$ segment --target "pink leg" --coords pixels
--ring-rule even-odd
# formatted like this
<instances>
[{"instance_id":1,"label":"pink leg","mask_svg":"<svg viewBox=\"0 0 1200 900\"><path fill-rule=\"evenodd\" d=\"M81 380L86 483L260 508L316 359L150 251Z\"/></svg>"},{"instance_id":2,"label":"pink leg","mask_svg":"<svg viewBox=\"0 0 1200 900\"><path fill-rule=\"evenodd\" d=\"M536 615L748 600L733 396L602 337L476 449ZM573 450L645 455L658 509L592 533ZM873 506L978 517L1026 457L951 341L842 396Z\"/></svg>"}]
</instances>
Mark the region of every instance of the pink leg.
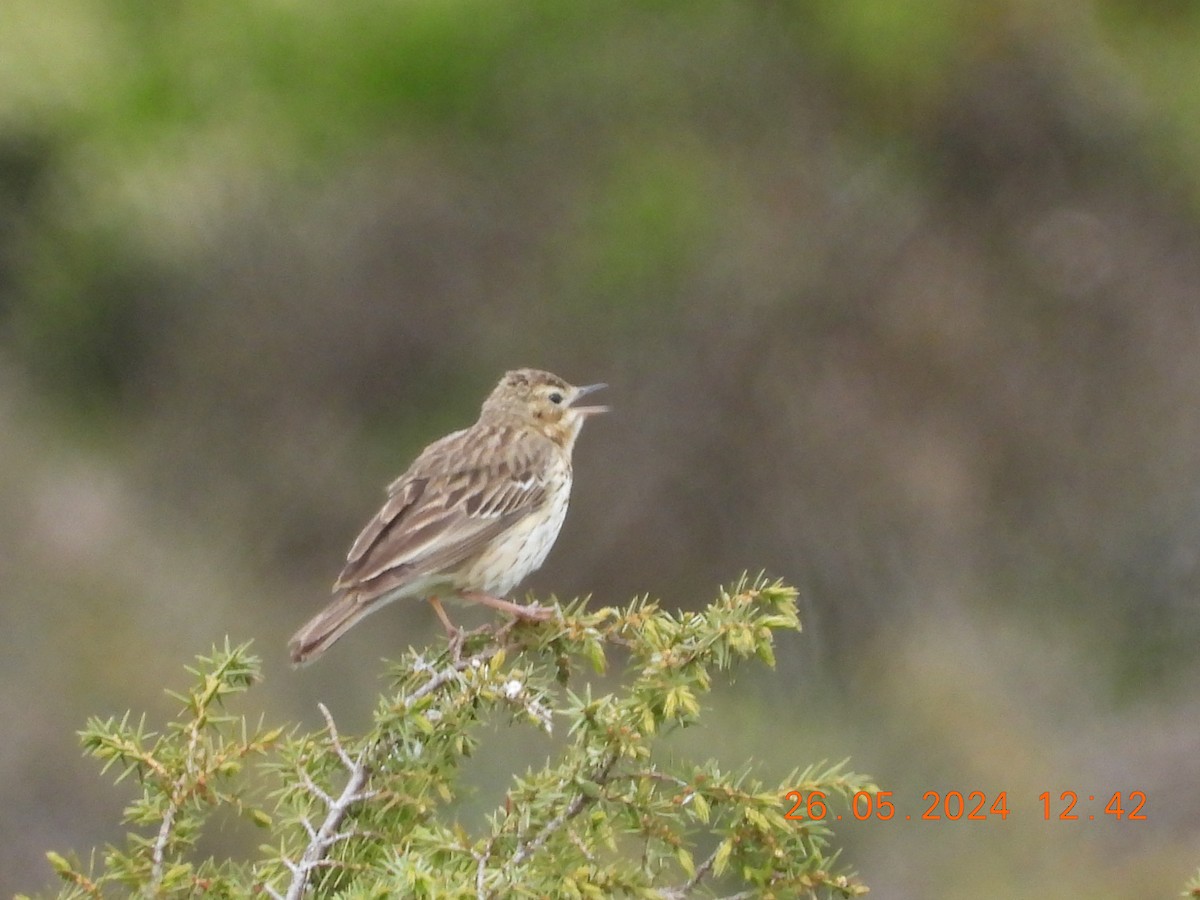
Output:
<instances>
[{"instance_id":1,"label":"pink leg","mask_svg":"<svg viewBox=\"0 0 1200 900\"><path fill-rule=\"evenodd\" d=\"M428 599L448 635L452 638L458 636L458 630L449 619L438 597L431 595Z\"/></svg>"},{"instance_id":2,"label":"pink leg","mask_svg":"<svg viewBox=\"0 0 1200 900\"><path fill-rule=\"evenodd\" d=\"M521 605L496 597L484 592L474 591L463 591L462 596L467 599L510 614L517 618L532 621L546 621L554 616L554 609L547 607Z\"/></svg>"}]
</instances>

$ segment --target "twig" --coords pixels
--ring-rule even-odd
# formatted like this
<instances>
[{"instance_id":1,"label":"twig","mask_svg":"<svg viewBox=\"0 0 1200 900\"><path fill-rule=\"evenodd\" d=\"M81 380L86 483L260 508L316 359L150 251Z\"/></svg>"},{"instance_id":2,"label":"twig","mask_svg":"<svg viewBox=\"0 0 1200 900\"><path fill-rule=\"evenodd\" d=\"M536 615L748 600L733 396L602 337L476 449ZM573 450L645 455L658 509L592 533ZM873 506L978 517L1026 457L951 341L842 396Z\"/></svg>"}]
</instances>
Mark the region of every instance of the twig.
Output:
<instances>
[{"instance_id":1,"label":"twig","mask_svg":"<svg viewBox=\"0 0 1200 900\"><path fill-rule=\"evenodd\" d=\"M374 791L364 789L371 773L369 746L365 748L353 759L342 745L331 715L323 703L318 706L326 720L332 746L349 772L349 779L336 800L321 790L316 795L327 803L326 816L314 833L310 822L308 826L311 839L299 861L287 864L293 875L284 900L299 900L308 884L312 871L323 863L332 845L351 836L338 830L351 805L374 796Z\"/></svg>"},{"instance_id":2,"label":"twig","mask_svg":"<svg viewBox=\"0 0 1200 900\"><path fill-rule=\"evenodd\" d=\"M477 900L486 900L487 896L484 887L487 863L494 847L494 840L489 842L484 852L476 855L477 864L475 882Z\"/></svg>"},{"instance_id":3,"label":"twig","mask_svg":"<svg viewBox=\"0 0 1200 900\"><path fill-rule=\"evenodd\" d=\"M220 680L214 678L207 689L195 702L196 709L190 722L188 745L183 770L170 786L168 801L152 851L152 867L149 887L152 893L156 893L164 877L166 850L172 834L177 814L190 790L188 788L189 782L194 782L194 775L197 763L196 755L207 707L216 693Z\"/></svg>"},{"instance_id":4,"label":"twig","mask_svg":"<svg viewBox=\"0 0 1200 900\"><path fill-rule=\"evenodd\" d=\"M351 807L374 796L376 792L366 788L376 760L380 753L386 754L390 748L381 740L367 745L353 758L341 742L332 714L324 704L317 704L325 720L331 745L349 774L349 779L336 799L320 788L302 768L301 775L309 792L325 805L326 811L321 824L314 829L311 822L304 822L311 839L297 862L285 859L284 863L293 875L283 900L300 900L315 869L327 863L327 856L334 845L355 835L354 831L341 831L340 827ZM502 646L492 645L469 657L461 658L461 647L452 647L453 662L404 698L405 705L411 705L456 679L464 670L480 666L500 650Z\"/></svg>"},{"instance_id":5,"label":"twig","mask_svg":"<svg viewBox=\"0 0 1200 900\"><path fill-rule=\"evenodd\" d=\"M534 838L518 845L512 857L505 866L506 869L514 868L522 864L546 843L551 836L582 811L590 799L580 791L572 800L565 809L547 823ZM604 784L612 767L616 760L616 754L610 754L591 780L598 784Z\"/></svg>"},{"instance_id":6,"label":"twig","mask_svg":"<svg viewBox=\"0 0 1200 900\"><path fill-rule=\"evenodd\" d=\"M354 764L349 755L345 750L340 740L336 725L328 708L322 703L318 703L318 707L325 721L332 745L341 760L346 767L350 769L354 769Z\"/></svg>"},{"instance_id":7,"label":"twig","mask_svg":"<svg viewBox=\"0 0 1200 900\"><path fill-rule=\"evenodd\" d=\"M679 887L663 889L661 893L665 900L681 900L687 896L713 868L720 845L717 849L697 868L690 879ZM734 895L726 900L738 900L742 895Z\"/></svg>"},{"instance_id":8,"label":"twig","mask_svg":"<svg viewBox=\"0 0 1200 900\"><path fill-rule=\"evenodd\" d=\"M160 885L164 874L165 856L165 850L174 826L175 817L178 809L175 793L178 783L173 785L172 794L165 811L153 849L150 885L151 892L156 892Z\"/></svg>"}]
</instances>

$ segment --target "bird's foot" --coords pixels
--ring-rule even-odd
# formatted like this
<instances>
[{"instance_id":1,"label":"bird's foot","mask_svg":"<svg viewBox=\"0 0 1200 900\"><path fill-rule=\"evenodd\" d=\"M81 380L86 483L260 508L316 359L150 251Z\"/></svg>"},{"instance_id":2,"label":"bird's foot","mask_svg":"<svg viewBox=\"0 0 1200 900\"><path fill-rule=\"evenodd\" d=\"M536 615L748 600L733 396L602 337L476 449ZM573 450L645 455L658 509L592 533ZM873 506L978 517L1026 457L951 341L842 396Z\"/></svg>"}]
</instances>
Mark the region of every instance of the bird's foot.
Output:
<instances>
[{"instance_id":1,"label":"bird's foot","mask_svg":"<svg viewBox=\"0 0 1200 900\"><path fill-rule=\"evenodd\" d=\"M502 599L484 592L474 591L463 591L462 596L467 599L507 613L520 620L529 621L546 621L554 617L556 610L552 607L543 607L537 604L525 605Z\"/></svg>"},{"instance_id":2,"label":"bird's foot","mask_svg":"<svg viewBox=\"0 0 1200 900\"><path fill-rule=\"evenodd\" d=\"M463 636L463 630L455 626L450 620L440 600L437 596L429 596L428 601L433 608L449 638L453 643L457 639L460 643Z\"/></svg>"},{"instance_id":3,"label":"bird's foot","mask_svg":"<svg viewBox=\"0 0 1200 900\"><path fill-rule=\"evenodd\" d=\"M517 606L520 612L514 612L514 616L519 620L524 620L537 622L548 621L554 618L556 610L552 607L535 604Z\"/></svg>"}]
</instances>

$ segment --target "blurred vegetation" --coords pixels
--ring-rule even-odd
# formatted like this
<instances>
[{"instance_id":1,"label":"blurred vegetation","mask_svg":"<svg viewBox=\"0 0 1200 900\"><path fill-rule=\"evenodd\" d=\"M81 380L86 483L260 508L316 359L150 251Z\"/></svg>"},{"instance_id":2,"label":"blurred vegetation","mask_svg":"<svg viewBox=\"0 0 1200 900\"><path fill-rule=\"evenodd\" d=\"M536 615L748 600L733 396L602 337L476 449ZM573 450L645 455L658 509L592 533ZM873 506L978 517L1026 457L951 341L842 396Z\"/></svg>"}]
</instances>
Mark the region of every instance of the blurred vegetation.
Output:
<instances>
[{"instance_id":1,"label":"blurred vegetation","mask_svg":"<svg viewBox=\"0 0 1200 900\"><path fill-rule=\"evenodd\" d=\"M1192 2L1111 0L753 3L491 3L469 0L150 4L131 0L8 0L0 6L0 560L12 652L0 661L0 714L16 738L0 748L0 892L42 884L45 848L116 842L118 810L76 755L70 736L88 716L153 705L181 657L228 634L278 648L321 596L378 491L428 440L466 423L501 370L539 365L579 381L608 380L619 413L580 442L572 515L551 561L531 586L613 602L642 590L684 606L731 570L763 566L798 583L810 633L780 647L781 687L748 677L717 699L718 754L753 755L781 778L801 758L853 758L898 791L1006 789L1029 805L990 831L851 828L845 838L866 882L889 895L1033 897L1170 895L1195 868L1200 610L1200 61L1200 14ZM246 699L274 720L311 717L314 696L370 716L371 659L432 625L421 608L395 610L316 670L270 678ZM1066 789L1147 792L1149 822L1042 823L1033 797Z\"/></svg>"}]
</instances>

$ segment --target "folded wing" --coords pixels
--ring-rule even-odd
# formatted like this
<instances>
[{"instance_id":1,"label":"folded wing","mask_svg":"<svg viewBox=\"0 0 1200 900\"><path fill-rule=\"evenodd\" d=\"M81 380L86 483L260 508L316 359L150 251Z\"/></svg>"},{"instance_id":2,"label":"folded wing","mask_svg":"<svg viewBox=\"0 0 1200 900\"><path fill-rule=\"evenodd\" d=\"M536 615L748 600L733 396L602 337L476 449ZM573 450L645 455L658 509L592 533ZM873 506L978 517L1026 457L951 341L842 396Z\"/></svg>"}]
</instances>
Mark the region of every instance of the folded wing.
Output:
<instances>
[{"instance_id":1,"label":"folded wing","mask_svg":"<svg viewBox=\"0 0 1200 900\"><path fill-rule=\"evenodd\" d=\"M546 454L556 451L552 444L536 433L499 426L481 437L476 430L470 443L463 440L466 432L452 434L430 446L389 489L389 500L355 540L333 590L354 593L362 600L389 592L412 580L451 573L481 551L511 524L545 500Z\"/></svg>"}]
</instances>

